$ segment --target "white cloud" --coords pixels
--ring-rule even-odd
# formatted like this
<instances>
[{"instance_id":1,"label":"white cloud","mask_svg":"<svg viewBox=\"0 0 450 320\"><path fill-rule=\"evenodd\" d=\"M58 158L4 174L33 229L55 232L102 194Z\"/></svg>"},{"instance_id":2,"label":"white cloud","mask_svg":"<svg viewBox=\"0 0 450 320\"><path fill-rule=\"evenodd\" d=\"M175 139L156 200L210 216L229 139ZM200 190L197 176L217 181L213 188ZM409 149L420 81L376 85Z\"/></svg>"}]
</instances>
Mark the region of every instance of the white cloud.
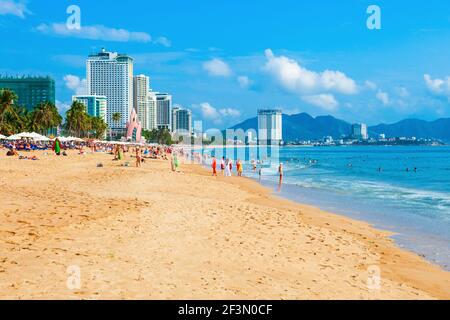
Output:
<instances>
[{"instance_id":1,"label":"white cloud","mask_svg":"<svg viewBox=\"0 0 450 320\"><path fill-rule=\"evenodd\" d=\"M253 81L247 76L239 76L237 79L239 84L241 88L246 89L250 87L252 85Z\"/></svg>"},{"instance_id":2,"label":"white cloud","mask_svg":"<svg viewBox=\"0 0 450 320\"><path fill-rule=\"evenodd\" d=\"M377 84L371 81L367 80L366 82L365 80L365 86L369 89L374 91L378 88Z\"/></svg>"},{"instance_id":3,"label":"white cloud","mask_svg":"<svg viewBox=\"0 0 450 320\"><path fill-rule=\"evenodd\" d=\"M275 56L272 50L268 49L265 51L266 59L265 70L275 78L283 88L292 92L301 94L314 93L326 91L330 91L349 95L358 93L358 89L355 81L339 71L326 70L322 72L317 72L309 70L303 67L296 61L284 56Z\"/></svg>"},{"instance_id":4,"label":"white cloud","mask_svg":"<svg viewBox=\"0 0 450 320\"><path fill-rule=\"evenodd\" d=\"M444 79L432 79L430 75L425 73L424 78L425 82L428 89L432 94L439 96L444 96L449 98L450 100L450 77L448 77Z\"/></svg>"},{"instance_id":5,"label":"white cloud","mask_svg":"<svg viewBox=\"0 0 450 320\"><path fill-rule=\"evenodd\" d=\"M146 43L151 41L151 36L144 32L134 32L122 29L109 28L101 25L87 26L82 26L81 29L70 29L63 23L58 23L48 24L42 23L35 29L42 33L60 36L80 38L81 39L97 40L121 42L141 42Z\"/></svg>"},{"instance_id":6,"label":"white cloud","mask_svg":"<svg viewBox=\"0 0 450 320\"><path fill-rule=\"evenodd\" d=\"M339 103L332 94L321 94L317 95L303 96L302 99L306 102L312 105L320 107L326 110L331 111L335 110L339 105Z\"/></svg>"},{"instance_id":7,"label":"white cloud","mask_svg":"<svg viewBox=\"0 0 450 320\"><path fill-rule=\"evenodd\" d=\"M379 90L376 95L376 98L383 103L383 105L387 106L390 102L390 99L389 94L380 90Z\"/></svg>"},{"instance_id":8,"label":"white cloud","mask_svg":"<svg viewBox=\"0 0 450 320\"><path fill-rule=\"evenodd\" d=\"M87 83L86 79L80 79L79 77L72 75L68 75L64 76L64 79L66 87L70 89L77 95L82 95L87 93Z\"/></svg>"},{"instance_id":9,"label":"white cloud","mask_svg":"<svg viewBox=\"0 0 450 320\"><path fill-rule=\"evenodd\" d=\"M238 110L231 108L225 108L219 109L214 107L209 103L205 102L198 105L194 105L193 107L200 110L201 114L204 119L211 120L216 124L219 124L223 122L223 118L229 117L236 118L240 116L240 112Z\"/></svg>"},{"instance_id":10,"label":"white cloud","mask_svg":"<svg viewBox=\"0 0 450 320\"><path fill-rule=\"evenodd\" d=\"M395 90L396 94L402 98L408 98L410 95L410 93L408 89L404 87L396 87Z\"/></svg>"},{"instance_id":11,"label":"white cloud","mask_svg":"<svg viewBox=\"0 0 450 320\"><path fill-rule=\"evenodd\" d=\"M164 46L165 47L171 47L171 42L168 38L164 37L158 37L154 42L155 44L159 44Z\"/></svg>"},{"instance_id":12,"label":"white cloud","mask_svg":"<svg viewBox=\"0 0 450 320\"><path fill-rule=\"evenodd\" d=\"M25 18L25 15L30 13L30 12L27 8L24 2L16 2L12 0L0 0L0 15L13 15L21 18Z\"/></svg>"},{"instance_id":13,"label":"white cloud","mask_svg":"<svg viewBox=\"0 0 450 320\"><path fill-rule=\"evenodd\" d=\"M203 64L203 68L212 76L227 77L231 76L232 72L230 66L222 60L216 58L206 62Z\"/></svg>"},{"instance_id":14,"label":"white cloud","mask_svg":"<svg viewBox=\"0 0 450 320\"><path fill-rule=\"evenodd\" d=\"M64 115L70 108L70 103L66 102L62 102L58 100L56 100L56 106L60 114Z\"/></svg>"}]
</instances>

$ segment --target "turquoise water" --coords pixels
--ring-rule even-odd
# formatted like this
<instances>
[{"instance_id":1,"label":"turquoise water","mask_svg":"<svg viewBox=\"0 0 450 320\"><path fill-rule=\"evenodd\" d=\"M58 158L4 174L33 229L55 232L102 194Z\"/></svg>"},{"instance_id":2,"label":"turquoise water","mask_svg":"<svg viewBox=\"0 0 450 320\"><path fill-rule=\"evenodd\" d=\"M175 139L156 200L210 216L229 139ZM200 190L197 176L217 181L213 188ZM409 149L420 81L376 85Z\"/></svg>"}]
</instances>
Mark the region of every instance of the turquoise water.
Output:
<instances>
[{"instance_id":1,"label":"turquoise water","mask_svg":"<svg viewBox=\"0 0 450 320\"><path fill-rule=\"evenodd\" d=\"M276 193L296 201L317 206L320 208L370 222L376 226L396 233L394 238L400 246L407 248L450 270L450 147L356 147L324 147L320 148L288 147L280 148L280 161L284 164L285 176L282 188L278 188L277 164L263 166L261 183L273 188ZM247 164L246 175L258 179L258 175Z\"/></svg>"}]
</instances>

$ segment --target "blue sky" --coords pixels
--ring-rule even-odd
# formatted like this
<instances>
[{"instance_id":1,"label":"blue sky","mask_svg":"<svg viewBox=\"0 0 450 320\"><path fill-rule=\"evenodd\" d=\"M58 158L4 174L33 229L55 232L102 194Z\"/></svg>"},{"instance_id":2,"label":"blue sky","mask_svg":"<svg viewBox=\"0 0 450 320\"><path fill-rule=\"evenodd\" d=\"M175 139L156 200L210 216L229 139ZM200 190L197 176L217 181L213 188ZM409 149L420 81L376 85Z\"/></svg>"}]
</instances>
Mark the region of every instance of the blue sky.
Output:
<instances>
[{"instance_id":1,"label":"blue sky","mask_svg":"<svg viewBox=\"0 0 450 320\"><path fill-rule=\"evenodd\" d=\"M65 109L76 91L82 91L86 56L105 47L109 50L128 54L135 58L135 73L150 75L153 90L173 93L174 103L192 109L196 119L203 119L208 127L224 127L254 116L258 108L283 108L286 113L307 112L315 116L329 114L351 122L363 121L372 124L397 121L405 118L416 117L429 120L450 116L450 2L443 0L411 1L353 0L339 1L323 0L307 1L289 0L267 1L204 0L166 1L131 0L127 1L0 0L0 30L2 41L0 49L0 74L14 74L52 75L56 80L58 105L61 110ZM81 9L81 31L75 32L64 29L68 15L65 11L69 5L78 5ZM369 16L366 11L371 3L381 7L382 30L369 30L365 22Z\"/></svg>"}]
</instances>

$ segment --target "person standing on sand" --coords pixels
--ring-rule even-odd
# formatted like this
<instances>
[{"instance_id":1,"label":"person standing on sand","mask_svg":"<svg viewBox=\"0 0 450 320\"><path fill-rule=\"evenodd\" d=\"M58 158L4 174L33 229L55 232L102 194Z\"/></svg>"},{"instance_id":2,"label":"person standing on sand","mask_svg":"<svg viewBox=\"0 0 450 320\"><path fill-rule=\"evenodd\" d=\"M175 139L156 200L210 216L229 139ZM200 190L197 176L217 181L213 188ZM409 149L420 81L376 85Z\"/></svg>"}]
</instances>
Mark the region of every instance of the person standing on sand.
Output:
<instances>
[{"instance_id":1,"label":"person standing on sand","mask_svg":"<svg viewBox=\"0 0 450 320\"><path fill-rule=\"evenodd\" d=\"M232 176L231 169L230 160L227 160L225 163L224 175L227 177L231 177Z\"/></svg>"},{"instance_id":2,"label":"person standing on sand","mask_svg":"<svg viewBox=\"0 0 450 320\"><path fill-rule=\"evenodd\" d=\"M224 177L225 173L225 167L226 163L225 161L225 157L222 157L221 164L221 168L222 174Z\"/></svg>"},{"instance_id":3,"label":"person standing on sand","mask_svg":"<svg viewBox=\"0 0 450 320\"><path fill-rule=\"evenodd\" d=\"M136 160L136 166L137 168L141 167L142 159L141 151L139 147L138 146L135 150Z\"/></svg>"},{"instance_id":4,"label":"person standing on sand","mask_svg":"<svg viewBox=\"0 0 450 320\"><path fill-rule=\"evenodd\" d=\"M60 157L61 151L61 143L59 139L57 138L56 138L53 145L52 149L58 157L59 155Z\"/></svg>"},{"instance_id":5,"label":"person standing on sand","mask_svg":"<svg viewBox=\"0 0 450 320\"><path fill-rule=\"evenodd\" d=\"M212 160L212 164L213 176L216 176L217 178L217 160L215 156L213 156Z\"/></svg>"},{"instance_id":6,"label":"person standing on sand","mask_svg":"<svg viewBox=\"0 0 450 320\"><path fill-rule=\"evenodd\" d=\"M241 161L242 160L238 160L236 164L237 168L237 173L239 177L242 177L243 175L243 165Z\"/></svg>"},{"instance_id":7,"label":"person standing on sand","mask_svg":"<svg viewBox=\"0 0 450 320\"><path fill-rule=\"evenodd\" d=\"M278 171L279 175L279 180L281 184L283 182L284 172L283 167L283 163L280 163Z\"/></svg>"}]
</instances>

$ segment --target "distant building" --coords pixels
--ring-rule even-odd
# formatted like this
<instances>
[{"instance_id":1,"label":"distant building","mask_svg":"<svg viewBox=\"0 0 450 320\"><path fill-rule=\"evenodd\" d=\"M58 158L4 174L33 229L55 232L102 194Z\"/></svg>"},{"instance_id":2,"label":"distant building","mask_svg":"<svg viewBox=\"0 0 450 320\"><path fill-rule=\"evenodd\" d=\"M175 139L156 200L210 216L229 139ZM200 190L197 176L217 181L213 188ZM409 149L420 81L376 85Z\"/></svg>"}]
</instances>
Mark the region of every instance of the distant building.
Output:
<instances>
[{"instance_id":1,"label":"distant building","mask_svg":"<svg viewBox=\"0 0 450 320\"><path fill-rule=\"evenodd\" d=\"M120 131L126 128L126 122L129 122L133 107L133 59L129 56L106 51L104 48L100 53L89 56L86 63L87 73L87 87L88 95L95 95L106 96L108 101L107 116L107 125L114 130ZM113 121L113 115L118 112L121 116L120 122Z\"/></svg>"},{"instance_id":2,"label":"distant building","mask_svg":"<svg viewBox=\"0 0 450 320\"><path fill-rule=\"evenodd\" d=\"M155 93L156 95L156 99L157 103L156 107L157 115L157 128L161 130L162 129L166 129L170 131L172 127L171 122L172 114L171 116L172 102L172 96L168 94L164 93Z\"/></svg>"},{"instance_id":3,"label":"distant building","mask_svg":"<svg viewBox=\"0 0 450 320\"><path fill-rule=\"evenodd\" d=\"M76 95L72 97L72 101L78 101L86 106L86 110L89 115L93 117L98 117L102 119L106 122L107 120L107 100L106 96L86 95Z\"/></svg>"},{"instance_id":4,"label":"distant building","mask_svg":"<svg viewBox=\"0 0 450 320\"><path fill-rule=\"evenodd\" d=\"M149 98L148 97L150 85L150 80L148 76L142 75L138 75L133 78L133 105L139 119L142 125L142 129L146 130L150 130Z\"/></svg>"},{"instance_id":5,"label":"distant building","mask_svg":"<svg viewBox=\"0 0 450 320\"><path fill-rule=\"evenodd\" d=\"M269 144L267 145L280 144L283 139L282 131L283 133L282 120L282 110L258 110L258 143L261 144Z\"/></svg>"},{"instance_id":6,"label":"distant building","mask_svg":"<svg viewBox=\"0 0 450 320\"><path fill-rule=\"evenodd\" d=\"M172 109L172 132L178 132L182 130L182 131L186 132L191 133L192 129L192 113L190 110L177 107Z\"/></svg>"},{"instance_id":7,"label":"distant building","mask_svg":"<svg viewBox=\"0 0 450 320\"><path fill-rule=\"evenodd\" d=\"M354 139L363 140L368 140L369 136L368 135L368 128L366 124L353 124L352 127L351 137Z\"/></svg>"},{"instance_id":8,"label":"distant building","mask_svg":"<svg viewBox=\"0 0 450 320\"><path fill-rule=\"evenodd\" d=\"M147 96L148 100L148 115L147 129L145 129L150 131L158 128L157 123L157 100L156 93L149 91Z\"/></svg>"},{"instance_id":9,"label":"distant building","mask_svg":"<svg viewBox=\"0 0 450 320\"><path fill-rule=\"evenodd\" d=\"M16 105L24 107L29 111L33 110L38 105L42 103L49 102L55 104L55 81L49 77L27 77L0 77L0 89L9 89L15 93L18 97L18 101L14 101Z\"/></svg>"}]
</instances>

